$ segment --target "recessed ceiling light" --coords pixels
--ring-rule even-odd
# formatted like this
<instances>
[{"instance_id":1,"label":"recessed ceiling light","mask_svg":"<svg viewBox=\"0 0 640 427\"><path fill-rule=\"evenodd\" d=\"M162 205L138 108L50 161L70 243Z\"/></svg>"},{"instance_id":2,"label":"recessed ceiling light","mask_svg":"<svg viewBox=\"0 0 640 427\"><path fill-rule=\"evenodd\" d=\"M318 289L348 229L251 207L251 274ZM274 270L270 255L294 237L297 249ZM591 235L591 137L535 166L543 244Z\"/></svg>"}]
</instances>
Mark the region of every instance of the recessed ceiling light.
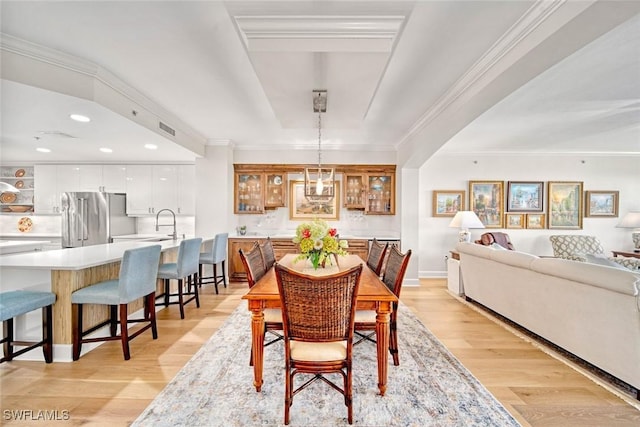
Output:
<instances>
[{"instance_id":1,"label":"recessed ceiling light","mask_svg":"<svg viewBox=\"0 0 640 427\"><path fill-rule=\"evenodd\" d=\"M47 148L38 147L40 148L36 148L36 151L44 153L48 153L52 151L51 150Z\"/></svg>"},{"instance_id":2,"label":"recessed ceiling light","mask_svg":"<svg viewBox=\"0 0 640 427\"><path fill-rule=\"evenodd\" d=\"M157 145L153 144L146 144L145 143L144 148L151 150L154 150L158 148Z\"/></svg>"},{"instance_id":3,"label":"recessed ceiling light","mask_svg":"<svg viewBox=\"0 0 640 427\"><path fill-rule=\"evenodd\" d=\"M112 153L113 151L112 149L104 147L103 147L99 149L101 152L106 153Z\"/></svg>"},{"instance_id":4,"label":"recessed ceiling light","mask_svg":"<svg viewBox=\"0 0 640 427\"><path fill-rule=\"evenodd\" d=\"M69 116L72 120L85 123L86 122L90 122L90 118L86 116L78 114L72 114Z\"/></svg>"}]
</instances>

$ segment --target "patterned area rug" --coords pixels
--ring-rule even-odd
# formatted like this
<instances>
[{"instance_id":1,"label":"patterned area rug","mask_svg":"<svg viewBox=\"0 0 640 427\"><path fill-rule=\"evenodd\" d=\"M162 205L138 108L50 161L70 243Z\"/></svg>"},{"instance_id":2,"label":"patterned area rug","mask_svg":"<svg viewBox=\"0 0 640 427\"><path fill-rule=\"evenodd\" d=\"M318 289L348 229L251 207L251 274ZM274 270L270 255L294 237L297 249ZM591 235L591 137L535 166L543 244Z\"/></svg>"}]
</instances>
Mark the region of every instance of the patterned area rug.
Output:
<instances>
[{"instance_id":1,"label":"patterned area rug","mask_svg":"<svg viewBox=\"0 0 640 427\"><path fill-rule=\"evenodd\" d=\"M385 396L378 395L375 344L364 342L354 347L354 426L515 426L519 425L504 408L448 351L406 307L401 304L398 316L399 330L400 366L389 365L388 386ZM282 341L265 348L264 384L259 394L253 386L253 371L248 364L250 351L250 315L245 303L241 303L209 341L204 345L137 419L132 426L283 426L284 410L284 351ZM291 426L347 426L347 410L341 395L322 382L316 382L295 397L290 412ZM306 378L301 374L296 376L296 383ZM340 384L341 378L333 378Z\"/></svg>"}]
</instances>

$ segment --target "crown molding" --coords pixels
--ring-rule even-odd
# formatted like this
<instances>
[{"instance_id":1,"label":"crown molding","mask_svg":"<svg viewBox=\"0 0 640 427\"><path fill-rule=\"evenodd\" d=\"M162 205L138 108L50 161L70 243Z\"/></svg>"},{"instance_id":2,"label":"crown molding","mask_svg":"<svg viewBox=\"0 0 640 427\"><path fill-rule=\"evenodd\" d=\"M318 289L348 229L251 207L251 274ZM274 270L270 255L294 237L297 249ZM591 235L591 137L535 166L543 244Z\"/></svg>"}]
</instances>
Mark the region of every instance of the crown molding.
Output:
<instances>
[{"instance_id":1,"label":"crown molding","mask_svg":"<svg viewBox=\"0 0 640 427\"><path fill-rule=\"evenodd\" d=\"M116 76L106 69L90 61L66 53L61 51L40 45L4 33L0 33L0 50L8 52L87 76L97 81L138 105L157 117L161 121L167 123L173 128L177 129L201 145L205 144L205 138L177 117ZM93 101L101 103L92 97ZM156 133L156 129L151 129Z\"/></svg>"}]
</instances>

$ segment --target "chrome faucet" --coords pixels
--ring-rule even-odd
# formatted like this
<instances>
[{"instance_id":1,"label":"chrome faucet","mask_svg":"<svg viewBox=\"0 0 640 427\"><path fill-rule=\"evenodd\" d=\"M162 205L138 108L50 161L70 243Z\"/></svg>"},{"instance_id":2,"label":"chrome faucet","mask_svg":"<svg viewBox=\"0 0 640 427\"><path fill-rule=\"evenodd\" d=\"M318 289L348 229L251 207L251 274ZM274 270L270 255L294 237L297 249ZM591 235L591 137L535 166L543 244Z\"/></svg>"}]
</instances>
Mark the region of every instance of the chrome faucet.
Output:
<instances>
[{"instance_id":1,"label":"chrome faucet","mask_svg":"<svg viewBox=\"0 0 640 427\"><path fill-rule=\"evenodd\" d=\"M176 221L176 217L174 212L170 209L165 208L158 211L156 215L156 221L155 230L159 232L159 227L164 226L173 226L173 234L168 235L171 236L173 240L177 240ZM173 224L159 224L158 221L159 216L161 212L166 211L167 211L171 213L173 217Z\"/></svg>"}]
</instances>

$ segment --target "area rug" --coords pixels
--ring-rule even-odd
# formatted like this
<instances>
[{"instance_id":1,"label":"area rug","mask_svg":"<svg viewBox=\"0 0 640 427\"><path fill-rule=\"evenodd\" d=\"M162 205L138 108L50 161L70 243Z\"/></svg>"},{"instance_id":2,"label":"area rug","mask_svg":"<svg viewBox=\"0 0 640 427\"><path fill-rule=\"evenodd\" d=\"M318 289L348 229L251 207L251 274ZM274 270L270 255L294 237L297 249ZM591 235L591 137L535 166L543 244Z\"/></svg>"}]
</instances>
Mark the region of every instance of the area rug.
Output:
<instances>
[{"instance_id":1,"label":"area rug","mask_svg":"<svg viewBox=\"0 0 640 427\"><path fill-rule=\"evenodd\" d=\"M357 426L519 426L517 422L471 373L464 368L406 306L401 305L398 314L399 332L400 366L388 365L388 387L385 396L378 395L376 349L374 344L365 342L354 347L353 398L353 423ZM282 341L265 348L265 354L262 392L256 392L253 386L253 369L249 366L250 342L250 313L242 302L220 328L203 346L136 420L132 426L283 426L284 408L284 351ZM322 382L316 382L295 396L290 412L290 426L347 426L347 411L342 396ZM296 382L306 378L301 374L296 377Z\"/></svg>"}]
</instances>

